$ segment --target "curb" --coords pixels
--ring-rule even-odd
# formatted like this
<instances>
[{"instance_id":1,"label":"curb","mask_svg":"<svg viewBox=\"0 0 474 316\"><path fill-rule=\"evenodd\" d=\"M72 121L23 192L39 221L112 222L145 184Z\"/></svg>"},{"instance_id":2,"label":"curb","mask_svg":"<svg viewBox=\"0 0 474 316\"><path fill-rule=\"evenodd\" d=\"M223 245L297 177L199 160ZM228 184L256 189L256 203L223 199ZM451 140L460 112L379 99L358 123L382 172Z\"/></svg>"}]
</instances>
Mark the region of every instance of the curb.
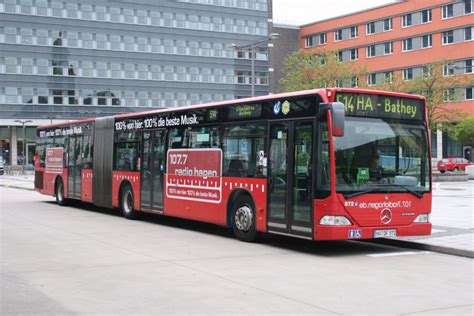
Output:
<instances>
[{"instance_id":1,"label":"curb","mask_svg":"<svg viewBox=\"0 0 474 316\"><path fill-rule=\"evenodd\" d=\"M388 245L406 248L424 250L451 255L465 257L473 259L474 257L474 251L453 248L441 246L427 244L411 241L398 240L394 239L388 239L382 238L379 240L373 240L367 241L372 243Z\"/></svg>"},{"instance_id":2,"label":"curb","mask_svg":"<svg viewBox=\"0 0 474 316\"><path fill-rule=\"evenodd\" d=\"M32 188L29 188L17 186L12 185L0 184L0 187L9 188L19 189L23 190L34 191L36 190Z\"/></svg>"}]
</instances>

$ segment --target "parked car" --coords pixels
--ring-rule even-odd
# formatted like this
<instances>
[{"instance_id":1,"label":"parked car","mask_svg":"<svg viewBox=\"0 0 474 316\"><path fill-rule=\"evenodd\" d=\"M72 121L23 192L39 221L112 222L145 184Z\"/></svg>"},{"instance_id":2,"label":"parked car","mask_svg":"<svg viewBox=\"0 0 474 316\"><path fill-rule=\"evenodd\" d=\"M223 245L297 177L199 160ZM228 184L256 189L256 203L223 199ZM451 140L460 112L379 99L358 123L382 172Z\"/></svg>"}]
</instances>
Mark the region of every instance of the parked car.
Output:
<instances>
[{"instance_id":1,"label":"parked car","mask_svg":"<svg viewBox=\"0 0 474 316\"><path fill-rule=\"evenodd\" d=\"M0 175L3 175L5 171L5 166L4 161L2 157L0 157Z\"/></svg>"},{"instance_id":2,"label":"parked car","mask_svg":"<svg viewBox=\"0 0 474 316\"><path fill-rule=\"evenodd\" d=\"M448 157L450 158L445 158L440 160L437 165L438 170L442 173L446 172L447 171L454 171L465 170L466 166L473 165L474 165L474 162L471 162L466 159L457 157Z\"/></svg>"}]
</instances>

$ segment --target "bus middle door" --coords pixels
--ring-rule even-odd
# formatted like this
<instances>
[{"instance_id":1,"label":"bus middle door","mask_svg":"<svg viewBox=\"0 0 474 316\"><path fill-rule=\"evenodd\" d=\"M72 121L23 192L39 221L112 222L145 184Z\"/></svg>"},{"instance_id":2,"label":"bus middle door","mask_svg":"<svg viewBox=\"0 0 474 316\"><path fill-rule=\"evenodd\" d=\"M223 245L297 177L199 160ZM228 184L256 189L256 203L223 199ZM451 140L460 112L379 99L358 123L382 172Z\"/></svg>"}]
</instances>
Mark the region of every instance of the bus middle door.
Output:
<instances>
[{"instance_id":1,"label":"bus middle door","mask_svg":"<svg viewBox=\"0 0 474 316\"><path fill-rule=\"evenodd\" d=\"M148 131L143 133L143 144L141 168L141 209L145 211L163 213L163 198L165 158L165 130L156 130L154 131Z\"/></svg>"}]
</instances>

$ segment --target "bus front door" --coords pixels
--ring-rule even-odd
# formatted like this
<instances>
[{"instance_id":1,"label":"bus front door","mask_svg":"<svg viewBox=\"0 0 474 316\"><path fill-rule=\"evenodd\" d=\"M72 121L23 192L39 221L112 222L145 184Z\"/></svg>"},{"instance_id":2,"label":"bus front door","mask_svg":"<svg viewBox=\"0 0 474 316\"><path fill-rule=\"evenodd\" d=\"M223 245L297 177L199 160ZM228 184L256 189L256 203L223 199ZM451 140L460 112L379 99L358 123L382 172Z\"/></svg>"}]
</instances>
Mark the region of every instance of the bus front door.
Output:
<instances>
[{"instance_id":1,"label":"bus front door","mask_svg":"<svg viewBox=\"0 0 474 316\"><path fill-rule=\"evenodd\" d=\"M141 207L143 211L163 213L163 183L164 179L165 157L164 138L165 134L165 130L158 130L143 133L143 144L141 168Z\"/></svg>"},{"instance_id":2,"label":"bus front door","mask_svg":"<svg viewBox=\"0 0 474 316\"><path fill-rule=\"evenodd\" d=\"M288 122L271 123L270 132L268 174L269 179L268 190L268 230L271 232L297 236L305 238L312 238L312 187L313 181L312 177L313 147L313 121Z\"/></svg>"}]
</instances>

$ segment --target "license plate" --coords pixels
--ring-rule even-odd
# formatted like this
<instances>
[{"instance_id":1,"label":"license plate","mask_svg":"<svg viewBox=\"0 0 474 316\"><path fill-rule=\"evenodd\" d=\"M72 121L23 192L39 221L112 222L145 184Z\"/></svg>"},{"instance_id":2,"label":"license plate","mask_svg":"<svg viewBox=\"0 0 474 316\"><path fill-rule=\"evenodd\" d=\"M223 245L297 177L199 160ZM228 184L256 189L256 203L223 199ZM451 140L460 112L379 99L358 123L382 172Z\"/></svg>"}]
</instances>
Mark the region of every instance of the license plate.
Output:
<instances>
[{"instance_id":1,"label":"license plate","mask_svg":"<svg viewBox=\"0 0 474 316\"><path fill-rule=\"evenodd\" d=\"M396 229L390 229L386 230L374 230L374 238L389 237L396 237Z\"/></svg>"}]
</instances>

